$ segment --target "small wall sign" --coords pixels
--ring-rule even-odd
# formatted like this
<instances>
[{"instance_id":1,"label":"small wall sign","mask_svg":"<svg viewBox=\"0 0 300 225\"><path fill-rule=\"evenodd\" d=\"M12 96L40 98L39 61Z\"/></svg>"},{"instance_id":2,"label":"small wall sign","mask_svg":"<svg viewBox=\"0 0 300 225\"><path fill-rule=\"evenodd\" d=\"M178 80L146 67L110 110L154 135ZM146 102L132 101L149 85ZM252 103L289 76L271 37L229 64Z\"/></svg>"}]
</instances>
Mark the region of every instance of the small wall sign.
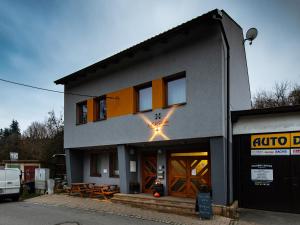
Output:
<instances>
[{"instance_id":1,"label":"small wall sign","mask_svg":"<svg viewBox=\"0 0 300 225\"><path fill-rule=\"evenodd\" d=\"M10 152L10 160L18 160L18 153L16 152Z\"/></svg>"},{"instance_id":2,"label":"small wall sign","mask_svg":"<svg viewBox=\"0 0 300 225\"><path fill-rule=\"evenodd\" d=\"M255 185L262 186L269 186L272 181L273 183L273 170L272 165L261 164L257 164L255 165L251 165L251 179L254 183Z\"/></svg>"},{"instance_id":3,"label":"small wall sign","mask_svg":"<svg viewBox=\"0 0 300 225\"><path fill-rule=\"evenodd\" d=\"M136 161L130 161L130 172L136 172Z\"/></svg>"}]
</instances>

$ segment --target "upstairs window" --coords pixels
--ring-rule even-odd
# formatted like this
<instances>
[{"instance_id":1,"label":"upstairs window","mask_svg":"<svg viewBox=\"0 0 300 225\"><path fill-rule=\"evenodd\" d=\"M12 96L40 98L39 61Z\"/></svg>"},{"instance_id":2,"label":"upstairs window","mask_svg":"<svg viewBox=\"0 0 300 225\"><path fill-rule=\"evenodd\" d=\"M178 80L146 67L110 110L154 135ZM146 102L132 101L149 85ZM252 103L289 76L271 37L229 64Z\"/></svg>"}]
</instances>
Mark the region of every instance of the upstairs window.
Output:
<instances>
[{"instance_id":1,"label":"upstairs window","mask_svg":"<svg viewBox=\"0 0 300 225\"><path fill-rule=\"evenodd\" d=\"M99 154L91 154L90 157L90 176L95 177L101 177L101 155Z\"/></svg>"},{"instance_id":2,"label":"upstairs window","mask_svg":"<svg viewBox=\"0 0 300 225\"><path fill-rule=\"evenodd\" d=\"M166 98L167 106L182 104L186 103L186 79L185 74L179 74L165 79L166 85Z\"/></svg>"},{"instance_id":3,"label":"upstairs window","mask_svg":"<svg viewBox=\"0 0 300 225\"><path fill-rule=\"evenodd\" d=\"M96 120L105 120L107 117L107 113L106 100L106 96L102 96L100 97L95 99L96 113Z\"/></svg>"},{"instance_id":4,"label":"upstairs window","mask_svg":"<svg viewBox=\"0 0 300 225\"><path fill-rule=\"evenodd\" d=\"M139 112L148 111L152 110L152 87L151 83L149 84L148 84L141 86L137 88L137 111Z\"/></svg>"},{"instance_id":5,"label":"upstairs window","mask_svg":"<svg viewBox=\"0 0 300 225\"><path fill-rule=\"evenodd\" d=\"M87 123L87 101L83 101L85 102L77 103L77 124L83 124Z\"/></svg>"}]
</instances>

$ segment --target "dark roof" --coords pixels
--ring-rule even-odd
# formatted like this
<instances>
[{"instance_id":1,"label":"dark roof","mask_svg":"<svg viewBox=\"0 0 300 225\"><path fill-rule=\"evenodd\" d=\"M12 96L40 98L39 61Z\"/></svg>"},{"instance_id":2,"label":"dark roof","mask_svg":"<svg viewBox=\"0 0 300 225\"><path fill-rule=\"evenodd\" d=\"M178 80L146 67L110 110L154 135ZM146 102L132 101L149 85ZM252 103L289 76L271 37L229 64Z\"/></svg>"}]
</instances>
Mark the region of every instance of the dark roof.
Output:
<instances>
[{"instance_id":1,"label":"dark roof","mask_svg":"<svg viewBox=\"0 0 300 225\"><path fill-rule=\"evenodd\" d=\"M285 106L269 108L255 109L245 110L237 111L233 111L231 112L232 116L232 121L237 121L238 118L244 116L261 115L272 114L285 113L296 112L300 112L300 105L295 105L293 106Z\"/></svg>"},{"instance_id":2,"label":"dark roof","mask_svg":"<svg viewBox=\"0 0 300 225\"><path fill-rule=\"evenodd\" d=\"M193 19L176 27L169 30L140 43L129 48L114 55L96 63L89 66L71 74L55 81L54 80L55 84L64 84L69 81L77 78L87 73L87 72L94 71L99 68L105 69L110 64L114 64L118 63L121 59L135 55L138 51L142 51L151 47L153 44L166 42L166 40L177 34L184 33L192 27L197 26L201 22L212 19L212 15L220 16L220 10L216 9ZM227 14L222 10L222 14L223 13Z\"/></svg>"}]
</instances>

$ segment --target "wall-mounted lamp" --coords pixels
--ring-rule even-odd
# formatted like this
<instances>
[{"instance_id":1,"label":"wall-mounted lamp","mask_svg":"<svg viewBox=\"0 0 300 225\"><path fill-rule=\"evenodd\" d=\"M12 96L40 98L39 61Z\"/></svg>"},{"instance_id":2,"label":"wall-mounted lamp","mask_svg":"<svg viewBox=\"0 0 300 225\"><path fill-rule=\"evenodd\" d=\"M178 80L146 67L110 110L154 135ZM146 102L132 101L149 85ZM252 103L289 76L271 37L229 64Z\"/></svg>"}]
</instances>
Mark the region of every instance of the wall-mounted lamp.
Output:
<instances>
[{"instance_id":1,"label":"wall-mounted lamp","mask_svg":"<svg viewBox=\"0 0 300 225\"><path fill-rule=\"evenodd\" d=\"M246 39L244 39L244 43L247 41L249 41L249 44L252 45L252 41L256 38L258 34L258 30L255 28L250 28L246 33Z\"/></svg>"}]
</instances>

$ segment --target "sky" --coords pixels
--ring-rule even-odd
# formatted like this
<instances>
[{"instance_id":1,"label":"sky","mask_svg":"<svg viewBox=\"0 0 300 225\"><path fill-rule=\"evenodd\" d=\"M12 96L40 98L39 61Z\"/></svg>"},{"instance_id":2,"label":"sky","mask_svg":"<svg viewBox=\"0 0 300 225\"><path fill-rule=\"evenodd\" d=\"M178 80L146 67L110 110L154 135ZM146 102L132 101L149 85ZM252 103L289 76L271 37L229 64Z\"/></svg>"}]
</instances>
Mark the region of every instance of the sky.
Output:
<instances>
[{"instance_id":1,"label":"sky","mask_svg":"<svg viewBox=\"0 0 300 225\"><path fill-rule=\"evenodd\" d=\"M250 28L255 26L258 30L258 37L254 41L252 46L246 45L247 62L252 96L259 90L271 90L275 82L286 81L300 84L300 0L189 0L0 0L0 78L47 88L63 91L63 85L56 86L53 81L112 55L142 41L216 8L225 10L243 29L244 33ZM46 117L48 111L53 110L58 114L63 112L63 94L44 92L0 82L0 94L1 98L0 115L0 128L8 127L13 118L18 121L23 132L33 121L43 121Z\"/></svg>"}]
</instances>

